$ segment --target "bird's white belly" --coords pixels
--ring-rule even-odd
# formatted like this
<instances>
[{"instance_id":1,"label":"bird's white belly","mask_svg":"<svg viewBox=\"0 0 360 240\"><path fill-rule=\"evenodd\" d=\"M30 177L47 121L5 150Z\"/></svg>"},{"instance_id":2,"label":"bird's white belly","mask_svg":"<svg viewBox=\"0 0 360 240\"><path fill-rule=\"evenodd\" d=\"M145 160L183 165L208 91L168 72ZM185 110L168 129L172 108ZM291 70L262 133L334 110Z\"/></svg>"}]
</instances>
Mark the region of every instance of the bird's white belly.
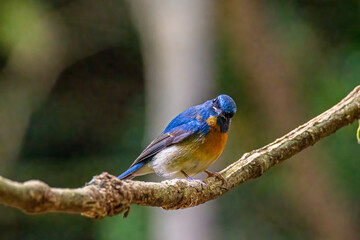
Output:
<instances>
[{"instance_id":1,"label":"bird's white belly","mask_svg":"<svg viewBox=\"0 0 360 240\"><path fill-rule=\"evenodd\" d=\"M201 159L197 159L197 153L196 155L197 148L191 148L177 145L173 145L163 150L154 156L153 160L149 163L149 167L153 169L157 175L165 177L178 177L182 178L186 176L180 171L184 171L187 175L192 176L196 174L205 170L213 161L201 161Z\"/></svg>"}]
</instances>

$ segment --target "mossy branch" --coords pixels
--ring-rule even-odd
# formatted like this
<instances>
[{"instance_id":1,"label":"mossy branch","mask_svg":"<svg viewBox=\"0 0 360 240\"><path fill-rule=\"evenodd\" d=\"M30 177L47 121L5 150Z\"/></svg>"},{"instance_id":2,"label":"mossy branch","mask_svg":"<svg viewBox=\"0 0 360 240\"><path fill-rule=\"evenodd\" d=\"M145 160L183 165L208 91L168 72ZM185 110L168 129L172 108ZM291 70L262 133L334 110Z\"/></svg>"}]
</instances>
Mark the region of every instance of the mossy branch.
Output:
<instances>
[{"instance_id":1,"label":"mossy branch","mask_svg":"<svg viewBox=\"0 0 360 240\"><path fill-rule=\"evenodd\" d=\"M41 213L56 212L78 214L93 218L102 218L106 216L111 216L125 212L125 217L128 213L132 204L161 207L165 209L177 209L193 207L218 197L244 182L259 177L267 170L333 133L360 118L360 86L358 86L337 104L325 112L280 138L260 149L245 154L238 160L220 172L228 182L212 177L205 179L206 187L199 183L180 179L169 180L157 183L127 180L123 181L107 173L103 173L95 177L84 187L73 189L52 188L40 181L36 180L20 183L0 177L0 203L8 206L17 208L25 212L34 214Z\"/></svg>"}]
</instances>

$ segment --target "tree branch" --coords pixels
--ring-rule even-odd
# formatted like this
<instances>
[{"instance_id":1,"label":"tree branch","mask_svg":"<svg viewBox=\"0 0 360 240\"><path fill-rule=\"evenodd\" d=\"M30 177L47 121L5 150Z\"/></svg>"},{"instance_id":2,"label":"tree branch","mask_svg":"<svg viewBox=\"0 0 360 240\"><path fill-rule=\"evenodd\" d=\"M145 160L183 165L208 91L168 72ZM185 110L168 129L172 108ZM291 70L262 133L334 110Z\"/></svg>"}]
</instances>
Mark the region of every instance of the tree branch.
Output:
<instances>
[{"instance_id":1,"label":"tree branch","mask_svg":"<svg viewBox=\"0 0 360 240\"><path fill-rule=\"evenodd\" d=\"M23 183L16 182L0 177L0 203L8 206L17 208L27 213L39 213L56 212L80 214L93 218L101 218L125 212L124 217L128 214L131 204L161 207L165 209L176 209L193 207L218 197L244 182L259 177L270 168L292 156L345 126L360 118L360 84L340 102L330 109L282 137L262 148L243 155L240 159L220 172L227 181L226 183L215 177L205 179L206 187L198 183L180 179L169 180L158 183L127 180L123 181L107 173L103 173L94 177L85 187L74 189L51 188L41 181L33 180Z\"/></svg>"}]
</instances>

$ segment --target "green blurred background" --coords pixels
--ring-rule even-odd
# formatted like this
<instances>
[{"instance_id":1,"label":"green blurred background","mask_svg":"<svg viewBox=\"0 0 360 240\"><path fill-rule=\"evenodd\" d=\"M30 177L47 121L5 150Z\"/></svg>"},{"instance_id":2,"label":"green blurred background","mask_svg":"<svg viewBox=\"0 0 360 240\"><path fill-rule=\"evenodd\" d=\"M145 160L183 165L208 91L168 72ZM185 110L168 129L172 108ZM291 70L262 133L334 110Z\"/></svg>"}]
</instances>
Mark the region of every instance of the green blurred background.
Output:
<instances>
[{"instance_id":1,"label":"green blurred background","mask_svg":"<svg viewBox=\"0 0 360 240\"><path fill-rule=\"evenodd\" d=\"M0 8L0 174L16 181L39 179L54 187L79 187L104 170L117 176L128 167L155 133L149 133L149 122L155 106L151 102L151 62L156 61L150 51L152 38L154 29L144 29L145 24L136 24L140 17L147 22L146 10L141 0L134 4L129 1L113 0L1 0ZM228 0L224 1L201 1L200 13L211 11L205 20L211 25L209 33L198 46L211 45L212 81L201 80L200 86L211 86L205 95L199 91L199 101L184 104L189 108L222 92L232 96L238 104L238 113L233 120L227 146L214 170L219 170L240 158L242 154L267 144L334 105L359 84L360 66L360 16L359 1L279 1ZM360 239L360 166L359 162L360 150L355 137L357 125L352 124L266 173L260 178L242 185L216 200L215 220L200 231L213 231L213 239ZM0 239L155 239L153 231L163 231L166 226L153 226L151 208L134 206L127 220L119 216L100 220L91 220L77 215L53 214L31 216L0 205ZM183 27L172 23L172 12L180 7L190 14L193 6L187 1L171 0L179 3L172 9L159 7L153 15L158 17L159 27L181 32ZM169 123L167 119L157 123L164 128ZM168 99L176 89L158 89L169 92ZM157 0L153 3L160 7L163 2ZM182 98L188 98L185 91Z\"/></svg>"}]
</instances>

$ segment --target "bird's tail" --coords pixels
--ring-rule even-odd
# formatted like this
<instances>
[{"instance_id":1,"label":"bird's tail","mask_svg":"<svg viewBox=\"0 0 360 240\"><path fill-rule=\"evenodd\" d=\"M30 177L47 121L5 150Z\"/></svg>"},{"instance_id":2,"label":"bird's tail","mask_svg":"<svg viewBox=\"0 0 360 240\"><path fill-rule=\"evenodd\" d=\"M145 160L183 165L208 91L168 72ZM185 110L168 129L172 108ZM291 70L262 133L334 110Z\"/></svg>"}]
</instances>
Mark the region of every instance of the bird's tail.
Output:
<instances>
[{"instance_id":1,"label":"bird's tail","mask_svg":"<svg viewBox=\"0 0 360 240\"><path fill-rule=\"evenodd\" d=\"M131 179L136 176L133 175L134 171L135 172L146 164L146 162L142 162L138 163L131 167L123 173L117 177L120 179Z\"/></svg>"}]
</instances>

